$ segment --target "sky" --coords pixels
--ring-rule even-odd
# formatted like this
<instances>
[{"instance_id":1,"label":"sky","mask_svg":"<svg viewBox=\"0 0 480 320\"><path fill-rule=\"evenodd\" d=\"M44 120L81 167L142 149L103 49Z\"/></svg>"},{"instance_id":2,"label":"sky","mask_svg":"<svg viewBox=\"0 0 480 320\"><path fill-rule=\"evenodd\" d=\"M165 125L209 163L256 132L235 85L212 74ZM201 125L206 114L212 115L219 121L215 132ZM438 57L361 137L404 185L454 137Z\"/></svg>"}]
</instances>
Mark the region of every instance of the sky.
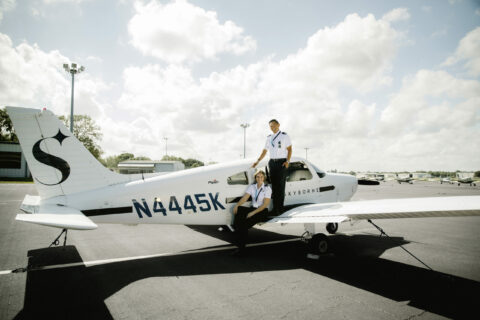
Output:
<instances>
[{"instance_id":1,"label":"sky","mask_svg":"<svg viewBox=\"0 0 480 320\"><path fill-rule=\"evenodd\" d=\"M254 159L260 155L269 131L268 121L274 118L291 137L294 156L305 157L325 170L355 171L480 170L480 1L464 0L361 1L211 0L138 1L116 0L0 0L0 106L17 106L49 109L58 115L69 115L70 109L71 76L62 69L63 63L76 63L85 67L85 71L75 77L75 114L89 114L101 128L104 157L128 152L158 160L165 155L167 143L168 154L210 162L224 162L243 158L244 129L239 125L246 123L246 157Z\"/></svg>"}]
</instances>

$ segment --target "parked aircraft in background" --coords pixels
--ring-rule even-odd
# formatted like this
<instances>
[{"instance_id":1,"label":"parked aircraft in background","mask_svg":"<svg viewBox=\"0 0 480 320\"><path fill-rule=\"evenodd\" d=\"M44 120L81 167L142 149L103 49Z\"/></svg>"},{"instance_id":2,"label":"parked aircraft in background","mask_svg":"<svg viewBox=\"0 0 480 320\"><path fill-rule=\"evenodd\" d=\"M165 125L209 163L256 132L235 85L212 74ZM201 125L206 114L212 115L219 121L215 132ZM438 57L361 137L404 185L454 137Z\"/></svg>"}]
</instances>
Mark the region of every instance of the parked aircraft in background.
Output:
<instances>
[{"instance_id":1,"label":"parked aircraft in background","mask_svg":"<svg viewBox=\"0 0 480 320\"><path fill-rule=\"evenodd\" d=\"M27 214L18 214L15 220L28 222L62 229L62 233L53 241L57 245L60 238L68 229L89 230L97 228L97 223L143 224L228 225L232 223L232 209L244 194L249 184L254 183L252 164L254 160L243 160L174 172L168 174L137 180L125 175L116 174L102 166L51 111L11 107L6 107L34 180L39 196L26 195L21 208ZM480 196L448 197L372 200L348 202L357 190L357 179L350 175L326 173L305 159L294 157L288 170L285 203L287 211L278 216L269 218L266 222L284 224L299 223L305 226L304 237L316 252L328 251L328 239L324 234L315 232L316 224L324 224L329 233L335 233L340 222L392 218L432 217L480 215ZM268 178L267 159L256 166L265 170Z\"/></svg>"},{"instance_id":2,"label":"parked aircraft in background","mask_svg":"<svg viewBox=\"0 0 480 320\"><path fill-rule=\"evenodd\" d=\"M450 179L452 178L446 177L445 178L441 178L440 181L441 184L454 184L455 182Z\"/></svg>"},{"instance_id":3,"label":"parked aircraft in background","mask_svg":"<svg viewBox=\"0 0 480 320\"><path fill-rule=\"evenodd\" d=\"M476 182L473 180L474 174L473 172L457 172L456 174L458 187L459 186L462 184L468 184L471 186L476 186Z\"/></svg>"},{"instance_id":4,"label":"parked aircraft in background","mask_svg":"<svg viewBox=\"0 0 480 320\"><path fill-rule=\"evenodd\" d=\"M405 183L413 184L414 178L413 180L412 174L397 174L396 182L397 181L400 185L402 182Z\"/></svg>"}]
</instances>

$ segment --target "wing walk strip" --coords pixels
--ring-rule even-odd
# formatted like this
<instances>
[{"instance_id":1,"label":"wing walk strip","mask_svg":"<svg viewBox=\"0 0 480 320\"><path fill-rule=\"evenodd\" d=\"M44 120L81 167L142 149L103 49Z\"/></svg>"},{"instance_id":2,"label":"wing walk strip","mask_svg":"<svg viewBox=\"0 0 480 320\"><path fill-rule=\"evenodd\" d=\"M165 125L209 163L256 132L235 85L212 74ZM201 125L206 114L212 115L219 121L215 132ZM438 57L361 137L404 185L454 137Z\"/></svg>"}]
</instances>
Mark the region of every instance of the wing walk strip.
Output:
<instances>
[{"instance_id":1,"label":"wing walk strip","mask_svg":"<svg viewBox=\"0 0 480 320\"><path fill-rule=\"evenodd\" d=\"M11 270L6 270L0 271L0 275L9 274L19 272L15 270L29 271L37 271L55 269L67 268L83 266L88 267L106 264L136 260L148 259L160 257L171 256L177 256L189 254L202 253L230 250L238 247L232 245L218 248L211 248L194 250L177 252L165 253L150 255L138 256L119 258L100 260L86 261L74 263L62 264L38 267L29 269L22 268ZM280 240L258 243L247 244L247 247L253 247L284 243L298 241L301 239L299 238Z\"/></svg>"}]
</instances>

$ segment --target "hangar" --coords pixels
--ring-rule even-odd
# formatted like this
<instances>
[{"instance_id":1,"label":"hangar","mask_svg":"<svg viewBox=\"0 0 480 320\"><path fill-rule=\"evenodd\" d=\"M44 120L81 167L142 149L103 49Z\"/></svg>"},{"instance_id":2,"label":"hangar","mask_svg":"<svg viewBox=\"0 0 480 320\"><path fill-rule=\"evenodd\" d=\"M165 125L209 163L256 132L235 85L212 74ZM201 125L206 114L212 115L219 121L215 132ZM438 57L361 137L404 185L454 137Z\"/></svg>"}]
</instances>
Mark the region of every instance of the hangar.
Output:
<instances>
[{"instance_id":1,"label":"hangar","mask_svg":"<svg viewBox=\"0 0 480 320\"><path fill-rule=\"evenodd\" d=\"M13 142L2 141L0 144L0 178L7 178L24 179L31 178L31 174L29 170L24 156L19 143Z\"/></svg>"}]
</instances>

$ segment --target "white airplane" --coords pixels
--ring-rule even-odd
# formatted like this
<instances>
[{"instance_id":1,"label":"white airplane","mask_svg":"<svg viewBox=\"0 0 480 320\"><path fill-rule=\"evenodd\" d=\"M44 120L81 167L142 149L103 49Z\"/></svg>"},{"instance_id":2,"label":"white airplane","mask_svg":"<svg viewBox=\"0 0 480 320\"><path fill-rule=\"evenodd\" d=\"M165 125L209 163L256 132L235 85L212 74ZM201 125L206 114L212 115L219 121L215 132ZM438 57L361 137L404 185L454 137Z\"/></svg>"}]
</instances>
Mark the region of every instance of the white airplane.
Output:
<instances>
[{"instance_id":1,"label":"white airplane","mask_svg":"<svg viewBox=\"0 0 480 320\"><path fill-rule=\"evenodd\" d=\"M456 182L452 181L450 177L444 177L446 178L441 178L440 181L441 184L453 184Z\"/></svg>"},{"instance_id":2,"label":"white airplane","mask_svg":"<svg viewBox=\"0 0 480 320\"><path fill-rule=\"evenodd\" d=\"M468 184L471 186L476 186L476 181L473 180L474 174L473 172L457 172L456 174L458 187L459 186L463 183L464 184Z\"/></svg>"},{"instance_id":3,"label":"white airplane","mask_svg":"<svg viewBox=\"0 0 480 320\"><path fill-rule=\"evenodd\" d=\"M397 177L396 179L399 184L403 183L402 182L406 183L413 184L414 178L413 180L412 174L404 174L398 175L397 173Z\"/></svg>"},{"instance_id":4,"label":"white airplane","mask_svg":"<svg viewBox=\"0 0 480 320\"><path fill-rule=\"evenodd\" d=\"M252 160L244 160L174 172L164 175L131 181L131 177L114 173L104 167L87 150L50 111L12 107L6 107L12 121L34 180L39 196L26 195L21 207L23 213L16 215L16 220L63 229L61 234L53 242L57 245L61 236L65 233L64 246L67 230L91 230L97 228L97 223L140 224L231 225L233 207L244 194L249 184L254 182L253 177ZM480 216L480 196L446 197L381 200L349 201L357 189L357 179L349 175L325 173L303 158L292 158L286 186L285 204L289 210L278 216L269 219L266 223L304 224L305 230L304 238L311 244L311 250L321 254L328 250L328 237L315 231L315 224L326 224L328 233L336 233L339 222L351 222L368 219L460 216ZM268 173L266 160L259 163L257 168L264 168Z\"/></svg>"}]
</instances>

